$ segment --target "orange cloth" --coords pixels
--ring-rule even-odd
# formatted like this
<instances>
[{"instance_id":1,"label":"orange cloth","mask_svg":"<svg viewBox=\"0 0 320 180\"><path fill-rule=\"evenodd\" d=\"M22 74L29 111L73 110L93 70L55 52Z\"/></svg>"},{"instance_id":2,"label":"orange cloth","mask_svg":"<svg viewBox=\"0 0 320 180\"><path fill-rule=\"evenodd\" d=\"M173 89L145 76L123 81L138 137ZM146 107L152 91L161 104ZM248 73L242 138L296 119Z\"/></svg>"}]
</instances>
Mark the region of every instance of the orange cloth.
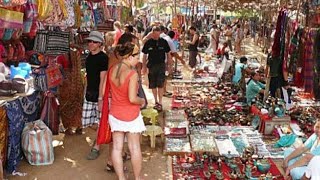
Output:
<instances>
[{"instance_id":1,"label":"orange cloth","mask_svg":"<svg viewBox=\"0 0 320 180\"><path fill-rule=\"evenodd\" d=\"M131 121L137 118L139 114L140 110L140 106L136 104L132 104L129 99L129 93L128 95L129 89L129 84L131 76L136 72L132 70L127 77L124 83L119 86L119 87L114 84L110 78L111 101L110 110L110 114L112 115L119 120L126 121ZM113 68L112 71L114 70ZM137 88L138 90L138 85Z\"/></svg>"}]
</instances>

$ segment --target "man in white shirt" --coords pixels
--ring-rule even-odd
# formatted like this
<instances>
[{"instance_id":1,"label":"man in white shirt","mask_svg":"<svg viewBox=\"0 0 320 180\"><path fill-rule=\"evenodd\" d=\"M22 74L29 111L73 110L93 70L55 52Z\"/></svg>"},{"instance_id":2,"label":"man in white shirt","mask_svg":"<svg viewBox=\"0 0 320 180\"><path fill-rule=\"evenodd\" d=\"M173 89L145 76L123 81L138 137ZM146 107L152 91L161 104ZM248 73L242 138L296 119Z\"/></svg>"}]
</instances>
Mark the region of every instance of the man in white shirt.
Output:
<instances>
[{"instance_id":1,"label":"man in white shirt","mask_svg":"<svg viewBox=\"0 0 320 180\"><path fill-rule=\"evenodd\" d=\"M174 43L172 39L173 38L175 34L172 35L173 31L169 31L170 35L172 36L172 38L168 35L163 32L165 32L165 28L164 26L160 26L160 28L161 32L160 37L166 40L170 48L170 52L168 57L167 55L166 63L167 67L167 71L166 75L172 74L173 70L172 68L173 66L173 61L172 57L174 57L180 60L182 64L185 64L185 62L181 56L179 56L178 52L177 54L177 50ZM166 83L165 81L164 92L164 96L169 97L173 94L171 93L166 91Z\"/></svg>"}]
</instances>

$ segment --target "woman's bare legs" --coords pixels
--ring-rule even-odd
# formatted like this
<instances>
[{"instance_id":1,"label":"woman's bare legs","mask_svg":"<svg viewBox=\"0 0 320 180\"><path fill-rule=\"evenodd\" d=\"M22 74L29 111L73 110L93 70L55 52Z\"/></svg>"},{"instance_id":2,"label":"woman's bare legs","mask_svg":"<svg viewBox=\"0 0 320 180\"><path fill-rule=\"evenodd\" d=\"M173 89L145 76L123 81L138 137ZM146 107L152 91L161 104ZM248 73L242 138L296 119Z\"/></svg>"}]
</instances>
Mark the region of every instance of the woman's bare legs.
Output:
<instances>
[{"instance_id":1,"label":"woman's bare legs","mask_svg":"<svg viewBox=\"0 0 320 180\"><path fill-rule=\"evenodd\" d=\"M123 162L122 155L123 145L125 134L124 132L113 132L112 134L113 138L113 142L112 157L112 162L116 173L119 179L120 180L126 180L126 178L124 174Z\"/></svg>"},{"instance_id":2,"label":"woman's bare legs","mask_svg":"<svg viewBox=\"0 0 320 180\"><path fill-rule=\"evenodd\" d=\"M142 157L140 145L140 133L127 133L128 142L128 146L130 151L131 157L131 163L132 163L135 180L141 180L140 174L141 176L142 162Z\"/></svg>"}]
</instances>

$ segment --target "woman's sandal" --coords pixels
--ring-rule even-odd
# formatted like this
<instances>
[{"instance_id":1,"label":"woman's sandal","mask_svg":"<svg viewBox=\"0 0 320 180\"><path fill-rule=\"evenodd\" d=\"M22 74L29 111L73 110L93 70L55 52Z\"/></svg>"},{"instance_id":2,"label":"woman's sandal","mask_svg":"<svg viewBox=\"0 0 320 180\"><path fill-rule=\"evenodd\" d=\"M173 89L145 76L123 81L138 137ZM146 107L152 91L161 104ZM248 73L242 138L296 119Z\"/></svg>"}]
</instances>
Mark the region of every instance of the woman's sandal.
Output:
<instances>
[{"instance_id":1,"label":"woman's sandal","mask_svg":"<svg viewBox=\"0 0 320 180\"><path fill-rule=\"evenodd\" d=\"M130 160L131 158L130 153L129 155L126 151L122 157L124 162Z\"/></svg>"},{"instance_id":2,"label":"woman's sandal","mask_svg":"<svg viewBox=\"0 0 320 180\"><path fill-rule=\"evenodd\" d=\"M108 163L107 164L104 170L107 172L115 172L114 166ZM123 167L123 168L126 173L128 170L126 166Z\"/></svg>"}]
</instances>

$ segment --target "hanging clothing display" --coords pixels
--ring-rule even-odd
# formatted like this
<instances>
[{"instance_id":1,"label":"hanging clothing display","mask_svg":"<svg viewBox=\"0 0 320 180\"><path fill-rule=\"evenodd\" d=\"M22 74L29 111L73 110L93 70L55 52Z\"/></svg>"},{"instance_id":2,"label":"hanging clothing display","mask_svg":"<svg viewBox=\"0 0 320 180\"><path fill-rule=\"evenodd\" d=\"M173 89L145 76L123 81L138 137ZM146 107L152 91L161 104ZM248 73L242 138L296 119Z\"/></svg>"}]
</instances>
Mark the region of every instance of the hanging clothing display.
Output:
<instances>
[{"instance_id":1,"label":"hanging clothing display","mask_svg":"<svg viewBox=\"0 0 320 180\"><path fill-rule=\"evenodd\" d=\"M315 38L317 34L317 30L315 29L306 29L305 38L306 42L305 45L304 68L304 72L303 76L304 80L304 88L305 92L310 93L314 92L313 91L313 80L314 72L313 74L314 68L314 61L313 54L314 50L313 50L315 43Z\"/></svg>"},{"instance_id":2,"label":"hanging clothing display","mask_svg":"<svg viewBox=\"0 0 320 180\"><path fill-rule=\"evenodd\" d=\"M84 95L84 79L81 73L81 59L79 51L71 51L70 54L71 66L65 70L65 79L63 83L59 88L59 97L60 107L59 109L63 125L66 129L74 127L81 127L82 108Z\"/></svg>"},{"instance_id":3,"label":"hanging clothing display","mask_svg":"<svg viewBox=\"0 0 320 180\"><path fill-rule=\"evenodd\" d=\"M2 164L5 165L6 160L7 146L8 128L8 119L6 113L6 111L4 107L1 107L0 110L0 153L1 151L0 157L2 157Z\"/></svg>"}]
</instances>

